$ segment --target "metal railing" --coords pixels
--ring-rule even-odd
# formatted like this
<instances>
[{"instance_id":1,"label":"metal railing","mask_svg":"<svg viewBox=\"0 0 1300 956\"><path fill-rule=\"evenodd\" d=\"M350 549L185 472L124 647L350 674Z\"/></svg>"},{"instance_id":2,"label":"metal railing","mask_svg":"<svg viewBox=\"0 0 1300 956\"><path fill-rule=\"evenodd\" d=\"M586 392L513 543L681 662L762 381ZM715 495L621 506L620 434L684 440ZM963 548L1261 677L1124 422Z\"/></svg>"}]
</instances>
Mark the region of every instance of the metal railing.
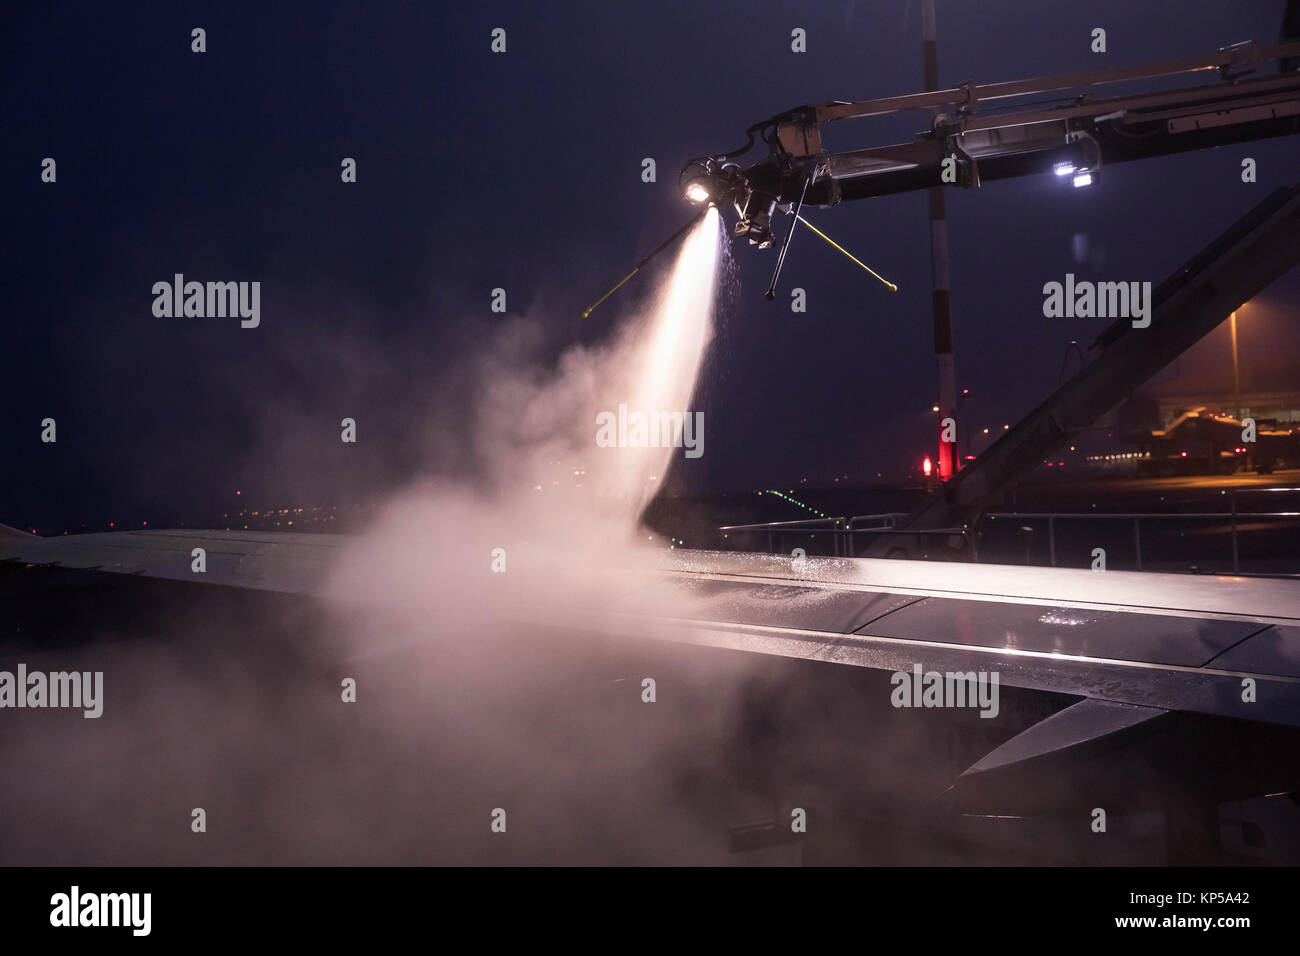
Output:
<instances>
[{"instance_id":1,"label":"metal railing","mask_svg":"<svg viewBox=\"0 0 1300 956\"><path fill-rule=\"evenodd\" d=\"M857 542L864 536L887 535L908 536L924 540L935 536L958 537L963 538L963 548L974 561L978 561L978 542L971 528L910 529L897 527L898 520L907 516L904 511L847 517L806 519L789 521L723 526L718 529L726 548L732 534L767 534L767 553L777 553L777 542L791 534L808 532L811 539L819 532L825 532L831 541L833 557L857 557ZM929 557L926 549L921 557Z\"/></svg>"},{"instance_id":2,"label":"metal railing","mask_svg":"<svg viewBox=\"0 0 1300 956\"><path fill-rule=\"evenodd\" d=\"M1278 493L1287 492L1300 495L1300 488L1289 487L1226 489L1230 508L1225 512L1180 512L1158 513L1023 512L991 513L984 515L984 519L1047 520L1049 560L1050 566L1056 567L1056 524L1057 520L1082 521L1128 520L1132 522L1136 569L1143 570L1142 555L1141 522L1155 520L1229 519L1230 523L1230 536L1233 574L1240 574L1239 519L1244 516L1252 518L1300 518L1300 511L1241 511L1237 505L1237 494Z\"/></svg>"},{"instance_id":3,"label":"metal railing","mask_svg":"<svg viewBox=\"0 0 1300 956\"><path fill-rule=\"evenodd\" d=\"M718 529L722 537L724 549L734 545L730 535L766 534L766 553L777 553L777 544L793 534L807 533L814 539L820 532L829 536L834 557L856 557L860 549L856 545L862 536L910 536L923 542L936 536L959 537L963 539L962 549L971 561L979 562L979 536L970 528L911 529L897 526L907 513L891 512L847 517L834 517L724 526ZM1137 571L1143 570L1142 521L1185 521L1201 519L1225 519L1229 521L1233 574L1241 574L1240 546L1241 518L1300 519L1300 511L1243 511L1238 505L1238 495L1288 493L1300 495L1300 487L1224 488L1229 505L1228 511L1095 513L1089 512L1006 512L984 514L983 521L1014 520L1047 522L1049 565L1057 567L1057 521L1131 521ZM920 557L928 557L928 548ZM945 557L953 557L950 548Z\"/></svg>"}]
</instances>

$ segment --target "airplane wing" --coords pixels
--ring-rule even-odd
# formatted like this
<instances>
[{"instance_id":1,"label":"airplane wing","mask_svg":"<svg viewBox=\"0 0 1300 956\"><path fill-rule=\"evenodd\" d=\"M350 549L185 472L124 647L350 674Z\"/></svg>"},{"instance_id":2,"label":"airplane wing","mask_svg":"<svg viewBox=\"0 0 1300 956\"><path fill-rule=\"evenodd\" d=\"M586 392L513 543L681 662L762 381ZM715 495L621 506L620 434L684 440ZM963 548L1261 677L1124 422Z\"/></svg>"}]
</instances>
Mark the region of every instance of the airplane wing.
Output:
<instances>
[{"instance_id":1,"label":"airplane wing","mask_svg":"<svg viewBox=\"0 0 1300 956\"><path fill-rule=\"evenodd\" d=\"M0 525L0 561L207 583L288 593L311 593L319 588L336 553L347 539L347 535L283 532L200 530L139 530L41 537ZM201 574L194 571L195 549L202 549L205 569Z\"/></svg>"},{"instance_id":2,"label":"airplane wing","mask_svg":"<svg viewBox=\"0 0 1300 956\"><path fill-rule=\"evenodd\" d=\"M1293 580L872 559L789 558L758 554L680 550L664 552L656 569L629 571L619 592L575 618L572 607L535 607L526 623L559 626L581 619L583 629L878 671L882 680L916 669L944 674L996 673L1004 694L1046 695L1064 703L1000 743L953 781L959 807L971 813L1028 813L1087 794L1090 801L1144 777L1213 779L1216 799L1300 790L1300 582ZM0 560L304 594L316 593L348 536L281 532L149 530L40 538L0 526ZM194 548L204 548L208 570L201 576L191 570Z\"/></svg>"},{"instance_id":3,"label":"airplane wing","mask_svg":"<svg viewBox=\"0 0 1300 956\"><path fill-rule=\"evenodd\" d=\"M952 788L959 808L968 813L1027 814L1082 801L1090 805L1131 803L1136 792L1161 802L1170 782L1196 781L1205 799L1219 800L1300 790L1300 583L1293 580L867 559L789 558L745 553L672 551L662 567L680 595L676 624L658 635L695 644L907 675L917 667L942 674L996 673L1005 692L1065 696L1065 706L1017 731L958 776ZM660 590L646 583L640 607L635 588L624 595L622 617L651 616L663 602Z\"/></svg>"}]
</instances>

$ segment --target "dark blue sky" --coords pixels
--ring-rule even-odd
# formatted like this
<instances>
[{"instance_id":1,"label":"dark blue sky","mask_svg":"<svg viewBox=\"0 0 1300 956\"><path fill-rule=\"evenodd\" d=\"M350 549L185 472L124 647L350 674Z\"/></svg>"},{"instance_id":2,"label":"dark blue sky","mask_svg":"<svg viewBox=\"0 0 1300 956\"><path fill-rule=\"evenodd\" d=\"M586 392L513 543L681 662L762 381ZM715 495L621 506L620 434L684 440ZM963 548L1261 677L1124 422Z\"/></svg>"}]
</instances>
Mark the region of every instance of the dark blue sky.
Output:
<instances>
[{"instance_id":1,"label":"dark blue sky","mask_svg":"<svg viewBox=\"0 0 1300 956\"><path fill-rule=\"evenodd\" d=\"M199 514L228 507L233 488L274 505L361 500L427 467L456 468L473 391L459 387L476 351L492 340L491 289L507 288L510 312L544 320L550 352L608 330L618 299L584 325L577 312L686 218L674 175L686 157L737 147L748 125L799 103L908 93L921 88L919 4L900 0L816 3L700 0L686 3L322 3L295 13L273 4L41 4L3 14L5 301L0 522L54 528L122 516ZM808 235L793 244L782 286L808 289L807 314L761 300L773 255L737 249L742 286L721 322L697 406L706 412L709 453L678 472L687 488L744 489L800 477L900 471L929 448L934 386L924 194L848 203L813 220L902 289L892 296ZM1275 186L1295 180L1300 144L1294 137L1108 168L1096 188L1076 191L1050 175L948 194L958 383L971 389L977 419L1012 422L1055 384L1066 342L1090 342L1105 320L1044 320L1041 285L1067 273L1157 282ZM1200 53L1239 39L1277 40L1283 0L1059 3L938 1L941 83L1005 80ZM262 327L247 331L231 320L169 320L153 317L151 285L180 271L197 280L261 280ZM828 139L833 149L901 142L923 122L841 124ZM343 414L364 423L365 456L337 441ZM1293 302L1300 287L1294 270L1269 296ZM39 443L39 420L57 418L58 446ZM339 183L341 157L358 159L358 184ZM1244 155L1258 159L1259 183L1239 182ZM808 54L790 53L790 29L808 30ZM1091 54L1089 32L1105 27L1110 52ZM58 160L58 184L40 183L40 160ZM489 32L507 28L508 54L492 55ZM641 183L640 161L657 158L659 183ZM207 29L208 53L190 53L192 27ZM1089 261L1074 261L1073 236L1087 236Z\"/></svg>"}]
</instances>

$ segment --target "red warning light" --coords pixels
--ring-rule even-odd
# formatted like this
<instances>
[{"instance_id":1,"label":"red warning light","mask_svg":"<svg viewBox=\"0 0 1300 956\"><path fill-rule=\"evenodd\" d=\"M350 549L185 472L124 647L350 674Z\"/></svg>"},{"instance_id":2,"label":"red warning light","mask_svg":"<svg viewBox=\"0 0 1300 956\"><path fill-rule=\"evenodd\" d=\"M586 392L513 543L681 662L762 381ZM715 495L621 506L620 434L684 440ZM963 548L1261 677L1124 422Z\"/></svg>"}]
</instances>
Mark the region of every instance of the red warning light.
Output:
<instances>
[{"instance_id":1,"label":"red warning light","mask_svg":"<svg viewBox=\"0 0 1300 956\"><path fill-rule=\"evenodd\" d=\"M927 478L931 477L933 472L933 463L930 457L927 455L924 459L922 465L923 474Z\"/></svg>"}]
</instances>

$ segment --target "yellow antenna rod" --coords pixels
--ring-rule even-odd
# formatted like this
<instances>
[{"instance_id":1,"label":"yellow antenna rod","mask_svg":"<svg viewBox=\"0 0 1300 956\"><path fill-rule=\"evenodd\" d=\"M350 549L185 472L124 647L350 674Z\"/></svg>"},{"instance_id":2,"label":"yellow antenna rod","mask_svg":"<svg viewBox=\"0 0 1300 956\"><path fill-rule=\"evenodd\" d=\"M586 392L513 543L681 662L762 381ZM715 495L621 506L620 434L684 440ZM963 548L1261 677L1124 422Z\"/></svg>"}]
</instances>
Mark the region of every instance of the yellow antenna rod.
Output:
<instances>
[{"instance_id":1,"label":"yellow antenna rod","mask_svg":"<svg viewBox=\"0 0 1300 956\"><path fill-rule=\"evenodd\" d=\"M898 286L881 276L854 256L807 220L801 215L796 217L801 221L813 232L833 247L880 281L892 292L897 292Z\"/></svg>"},{"instance_id":2,"label":"yellow antenna rod","mask_svg":"<svg viewBox=\"0 0 1300 956\"><path fill-rule=\"evenodd\" d=\"M634 269L595 302L581 313L582 318L586 318L601 304L623 285L636 275L640 270L640 265Z\"/></svg>"},{"instance_id":3,"label":"yellow antenna rod","mask_svg":"<svg viewBox=\"0 0 1300 956\"><path fill-rule=\"evenodd\" d=\"M678 230L638 263L634 269L595 302L581 313L583 319L588 318L591 312L631 279L646 265L698 222L702 220L712 206L707 206L689 220Z\"/></svg>"}]
</instances>

